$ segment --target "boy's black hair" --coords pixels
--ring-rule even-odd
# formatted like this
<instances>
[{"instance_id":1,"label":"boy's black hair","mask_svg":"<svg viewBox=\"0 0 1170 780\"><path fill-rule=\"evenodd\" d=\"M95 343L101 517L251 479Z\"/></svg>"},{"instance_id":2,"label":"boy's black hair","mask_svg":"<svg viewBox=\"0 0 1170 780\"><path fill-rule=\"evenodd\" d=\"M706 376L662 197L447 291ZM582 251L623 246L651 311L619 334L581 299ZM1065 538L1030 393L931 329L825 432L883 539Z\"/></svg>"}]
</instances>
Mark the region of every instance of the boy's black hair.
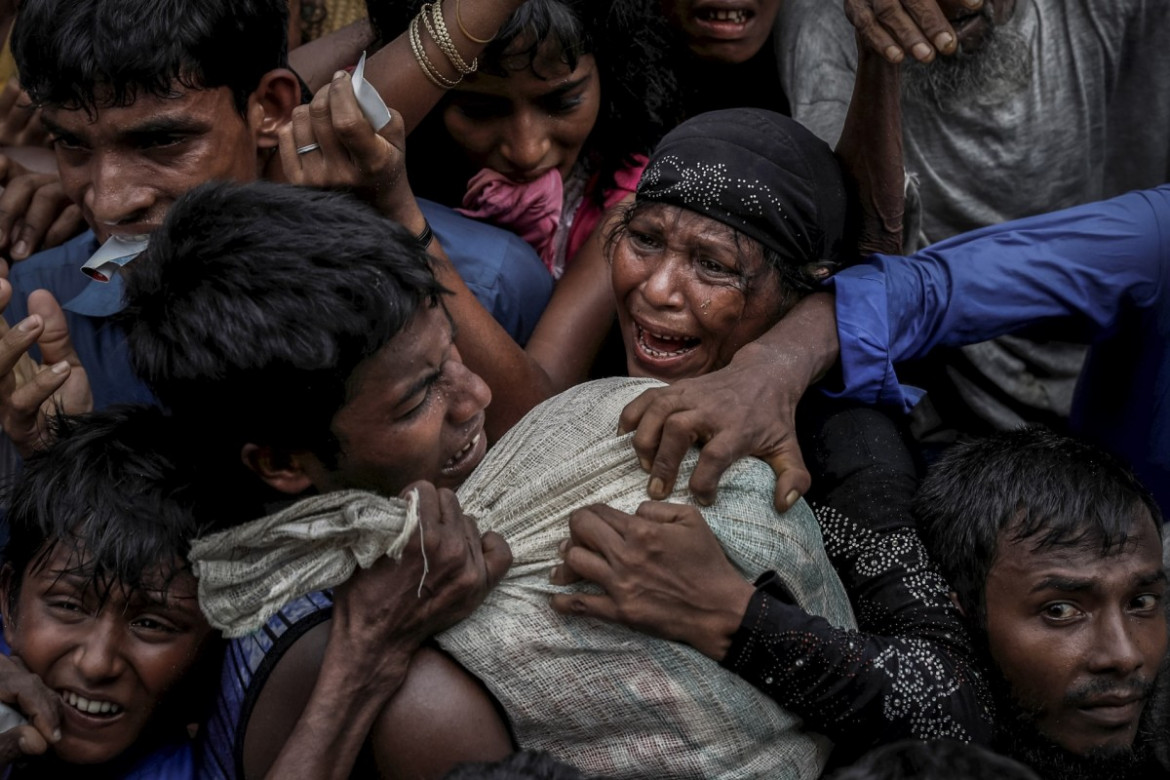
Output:
<instances>
[{"instance_id":1,"label":"boy's black hair","mask_svg":"<svg viewBox=\"0 0 1170 780\"><path fill-rule=\"evenodd\" d=\"M347 402L355 369L402 331L423 306L435 306L444 291L410 232L347 195L257 181L249 184L207 183L188 192L172 206L162 226L153 233L148 250L134 261L126 278L126 308L118 318L127 332L133 368L208 450L204 457L212 462L238 464L243 444L268 445L281 452L311 451L328 464L334 463L340 447L330 427L334 416Z\"/></svg>"},{"instance_id":2,"label":"boy's black hair","mask_svg":"<svg viewBox=\"0 0 1170 780\"><path fill-rule=\"evenodd\" d=\"M1039 780L1038 775L1025 765L979 745L962 743L951 740L920 741L916 740L904 740L876 748L850 767L840 770L831 776L831 780L935 780L942 777L952 777L958 780Z\"/></svg>"},{"instance_id":3,"label":"boy's black hair","mask_svg":"<svg viewBox=\"0 0 1170 780\"><path fill-rule=\"evenodd\" d=\"M103 600L114 586L128 591L165 589L175 574L185 570L189 541L202 530L196 519L190 475L170 422L160 410L146 407L118 406L76 418L60 416L51 421L54 440L48 448L31 456L6 493L6 517L10 534L2 557L14 570L10 594L14 604L24 573L46 561L63 545L69 552L71 572L94 582Z\"/></svg>"},{"instance_id":4,"label":"boy's black hair","mask_svg":"<svg viewBox=\"0 0 1170 780\"><path fill-rule=\"evenodd\" d=\"M92 111L100 107L127 106L143 94L166 98L175 95L174 84L196 89L226 86L231 89L237 110L242 114L265 73L287 66L288 0L23 0L12 34L12 48L22 83L34 104Z\"/></svg>"},{"instance_id":5,"label":"boy's black hair","mask_svg":"<svg viewBox=\"0 0 1170 780\"><path fill-rule=\"evenodd\" d=\"M985 587L1002 533L1012 542L1030 540L1035 549L1070 546L1092 546L1107 555L1123 546L1136 523L1153 522L1161 538L1163 518L1153 497L1119 461L1091 444L1038 427L1025 427L954 446L931 468L915 499L913 513L925 543L967 612L980 622L984 621Z\"/></svg>"}]
</instances>

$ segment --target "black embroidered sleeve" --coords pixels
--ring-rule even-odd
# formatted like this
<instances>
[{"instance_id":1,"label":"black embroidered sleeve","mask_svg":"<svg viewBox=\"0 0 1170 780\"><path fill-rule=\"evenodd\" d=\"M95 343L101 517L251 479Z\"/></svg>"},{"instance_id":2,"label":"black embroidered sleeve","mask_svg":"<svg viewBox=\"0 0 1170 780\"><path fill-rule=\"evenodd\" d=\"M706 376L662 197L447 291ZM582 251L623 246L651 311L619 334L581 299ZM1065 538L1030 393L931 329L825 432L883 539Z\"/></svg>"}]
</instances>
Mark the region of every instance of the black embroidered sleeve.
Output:
<instances>
[{"instance_id":1,"label":"black embroidered sleeve","mask_svg":"<svg viewBox=\"0 0 1170 780\"><path fill-rule=\"evenodd\" d=\"M845 752L858 754L876 744L907 738L987 742L991 735L990 699L960 615L950 602L948 588L915 532L908 508L916 483L913 467L890 420L874 410L853 409L828 415L804 449L822 490L813 502L828 554L849 593L860 631L841 630L797 607L775 576L763 576L723 664L805 719L807 727L830 736Z\"/></svg>"}]
</instances>

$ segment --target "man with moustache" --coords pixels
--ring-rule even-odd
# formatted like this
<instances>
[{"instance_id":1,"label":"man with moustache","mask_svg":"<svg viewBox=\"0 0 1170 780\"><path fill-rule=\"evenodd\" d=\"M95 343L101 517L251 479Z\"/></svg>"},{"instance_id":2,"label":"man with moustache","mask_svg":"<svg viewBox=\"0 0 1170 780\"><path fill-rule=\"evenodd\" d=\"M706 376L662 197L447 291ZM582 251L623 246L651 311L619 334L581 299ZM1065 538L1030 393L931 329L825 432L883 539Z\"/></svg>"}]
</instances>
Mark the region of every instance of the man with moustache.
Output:
<instances>
[{"instance_id":1,"label":"man with moustache","mask_svg":"<svg viewBox=\"0 0 1170 780\"><path fill-rule=\"evenodd\" d=\"M977 228L1108 198L1131 190L1153 187L1170 179L1170 91L1154 87L1152 79L1170 71L1170 50L1162 42L1170 27L1170 4L1153 0L1089 0L1071 3L1054 0L847 0L844 4L814 0L791 0L783 5L778 23L777 53L793 116L832 144L840 133L852 91L857 56L855 40L880 52L892 62L905 62L903 106L905 165L910 183L907 226L908 252ZM1081 333L1049 329L956 349L919 367L912 383L925 386L944 424L975 433L1014 427L1027 420L1063 427L1084 353ZM939 421L920 409L920 424L929 430Z\"/></svg>"},{"instance_id":2,"label":"man with moustache","mask_svg":"<svg viewBox=\"0 0 1170 780\"><path fill-rule=\"evenodd\" d=\"M1153 726L1160 716L1150 702L1166 658L1165 572L1161 564L1161 513L1149 493L1116 461L1088 444L1038 428L1024 428L956 446L935 465L915 499L914 511L924 542L953 588L952 598L969 622L997 688L998 748L1050 778L1146 778L1166 776L1168 770L1155 755L1166 736Z\"/></svg>"}]
</instances>

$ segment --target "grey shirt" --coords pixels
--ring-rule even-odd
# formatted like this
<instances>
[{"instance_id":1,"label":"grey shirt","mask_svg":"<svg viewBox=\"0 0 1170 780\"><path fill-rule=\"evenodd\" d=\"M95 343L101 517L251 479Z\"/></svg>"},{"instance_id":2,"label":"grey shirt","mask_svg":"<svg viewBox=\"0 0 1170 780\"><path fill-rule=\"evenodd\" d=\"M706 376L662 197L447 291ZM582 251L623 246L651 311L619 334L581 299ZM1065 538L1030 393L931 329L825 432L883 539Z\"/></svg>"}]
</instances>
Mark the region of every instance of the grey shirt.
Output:
<instances>
[{"instance_id":1,"label":"grey shirt","mask_svg":"<svg viewBox=\"0 0 1170 780\"><path fill-rule=\"evenodd\" d=\"M939 105L929 98L906 94L903 100L905 167L922 212L917 247L988 225L1106 198L1132 189L1153 187L1170 179L1170 4L1166 0L1020 0L1006 27L1025 39L1031 76L1021 87L996 99ZM832 145L836 143L846 115L856 68L856 38L839 0L785 0L779 19L776 49L781 77L795 117ZM1000 427L1016 425L1036 410L1066 415L1082 354L1080 347L1060 342L1033 343L1018 337L1009 337L969 348L947 371L962 399L981 417ZM992 385L1003 393L985 392ZM983 376L973 381L972 369Z\"/></svg>"}]
</instances>

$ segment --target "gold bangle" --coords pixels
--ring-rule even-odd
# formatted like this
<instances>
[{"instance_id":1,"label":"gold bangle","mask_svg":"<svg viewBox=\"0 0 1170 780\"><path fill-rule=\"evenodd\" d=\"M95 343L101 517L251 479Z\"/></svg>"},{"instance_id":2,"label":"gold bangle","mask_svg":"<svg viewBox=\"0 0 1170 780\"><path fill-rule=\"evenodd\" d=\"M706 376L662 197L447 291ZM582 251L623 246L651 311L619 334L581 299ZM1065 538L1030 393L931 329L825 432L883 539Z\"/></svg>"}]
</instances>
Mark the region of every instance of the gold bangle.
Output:
<instances>
[{"instance_id":1,"label":"gold bangle","mask_svg":"<svg viewBox=\"0 0 1170 780\"><path fill-rule=\"evenodd\" d=\"M450 89L457 85L463 78L452 80L444 76L434 65L427 56L418 31L419 23L418 15L412 19L408 29L411 47L417 63L428 80L438 88L444 90Z\"/></svg>"},{"instance_id":2,"label":"gold bangle","mask_svg":"<svg viewBox=\"0 0 1170 780\"><path fill-rule=\"evenodd\" d=\"M495 40L495 35L487 39L481 39L474 36L468 31L461 20L460 7L460 0L455 0L455 14L458 28L467 39L472 42L483 45L487 44Z\"/></svg>"},{"instance_id":3,"label":"gold bangle","mask_svg":"<svg viewBox=\"0 0 1170 780\"><path fill-rule=\"evenodd\" d=\"M456 72L462 76L472 73L477 69L477 59L474 57L470 65L463 59L448 32L439 0L422 6L420 14L428 32L444 54Z\"/></svg>"}]
</instances>

